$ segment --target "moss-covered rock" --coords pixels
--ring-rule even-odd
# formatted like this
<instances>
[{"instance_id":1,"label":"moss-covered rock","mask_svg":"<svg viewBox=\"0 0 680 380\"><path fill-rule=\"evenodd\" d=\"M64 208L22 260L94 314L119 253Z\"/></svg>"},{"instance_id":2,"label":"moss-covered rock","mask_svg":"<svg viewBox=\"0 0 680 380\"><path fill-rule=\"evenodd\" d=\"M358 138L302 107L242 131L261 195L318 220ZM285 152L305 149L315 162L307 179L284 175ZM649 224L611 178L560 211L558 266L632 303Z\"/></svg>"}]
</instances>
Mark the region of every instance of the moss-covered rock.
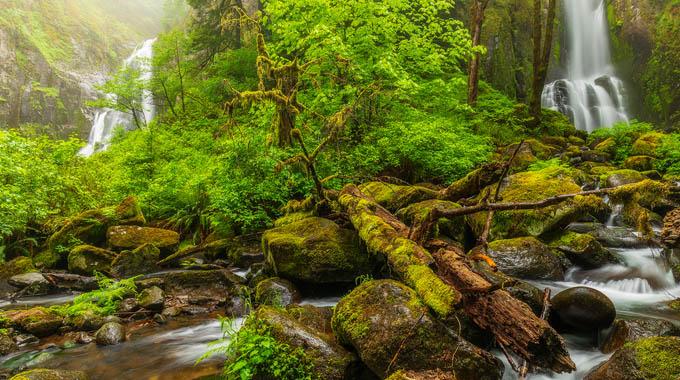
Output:
<instances>
[{"instance_id":1,"label":"moss-covered rock","mask_svg":"<svg viewBox=\"0 0 680 380\"><path fill-rule=\"evenodd\" d=\"M161 269L157 263L160 256L160 250L152 244L145 244L131 251L127 250L123 251L115 257L111 264L111 271L113 275L119 278L126 278L138 275L152 273Z\"/></svg>"},{"instance_id":2,"label":"moss-covered rock","mask_svg":"<svg viewBox=\"0 0 680 380\"><path fill-rule=\"evenodd\" d=\"M640 339L645 338L667 336L676 336L680 335L680 328L676 326L672 323L664 320L644 320L617 320L613 325L610 332L601 345L602 352L607 353L614 352L625 344Z\"/></svg>"},{"instance_id":3,"label":"moss-covered rock","mask_svg":"<svg viewBox=\"0 0 680 380\"><path fill-rule=\"evenodd\" d=\"M595 150L603 151L612 154L614 153L616 149L615 142L613 137L609 137L595 146Z\"/></svg>"},{"instance_id":4,"label":"moss-covered rock","mask_svg":"<svg viewBox=\"0 0 680 380\"><path fill-rule=\"evenodd\" d=\"M243 279L226 270L211 270L207 271L197 271L175 272L166 274L164 283L165 291L168 296L181 297L187 297L191 303L198 303L206 301L214 301L225 302L227 297L234 285L239 285L243 283Z\"/></svg>"},{"instance_id":5,"label":"moss-covered rock","mask_svg":"<svg viewBox=\"0 0 680 380\"><path fill-rule=\"evenodd\" d=\"M37 307L27 310L15 310L4 312L2 317L6 318L10 326L17 328L39 337L46 337L56 332L63 322L63 317L56 312L42 307Z\"/></svg>"},{"instance_id":6,"label":"moss-covered rock","mask_svg":"<svg viewBox=\"0 0 680 380\"><path fill-rule=\"evenodd\" d=\"M30 258L24 256L20 256L11 260L7 262L0 263L0 279L5 279L17 275L32 272L38 272Z\"/></svg>"},{"instance_id":7,"label":"moss-covered rock","mask_svg":"<svg viewBox=\"0 0 680 380\"><path fill-rule=\"evenodd\" d=\"M105 322L102 316L91 311L90 311L73 316L67 316L64 320L64 324L72 327L76 331L95 331L99 329Z\"/></svg>"},{"instance_id":8,"label":"moss-covered rock","mask_svg":"<svg viewBox=\"0 0 680 380\"><path fill-rule=\"evenodd\" d=\"M631 156L624 161L623 166L624 169L629 169L638 171L642 172L649 171L653 170L657 161L656 158L649 156Z\"/></svg>"},{"instance_id":9,"label":"moss-covered rock","mask_svg":"<svg viewBox=\"0 0 680 380\"><path fill-rule=\"evenodd\" d=\"M19 373L11 378L9 380L90 380L90 377L82 371L55 370L51 369L35 369Z\"/></svg>"},{"instance_id":10,"label":"moss-covered rock","mask_svg":"<svg viewBox=\"0 0 680 380\"><path fill-rule=\"evenodd\" d=\"M442 210L448 210L460 208L459 204L453 202L441 200L429 200L410 205L397 211L396 216L407 225L414 225L414 220L416 224L427 220L435 208ZM452 239L460 248L463 248L465 237L465 218L461 216L450 219L446 218L440 218L432 232L436 238L440 234Z\"/></svg>"},{"instance_id":11,"label":"moss-covered rock","mask_svg":"<svg viewBox=\"0 0 680 380\"><path fill-rule=\"evenodd\" d=\"M584 197L580 196L553 206L532 210L508 211L496 212L493 217L489 236L491 240L528 236L538 237L544 233L566 225L571 222L577 221L590 213L596 213L607 207L600 198L592 195ZM518 173L507 178L501 188L500 195L503 202L534 202L558 195L576 193L580 192L581 188L573 179L574 175L571 170L561 167L550 167L539 171ZM476 235L480 235L483 231L488 213L482 212L467 216L467 221ZM496 190L494 185L491 190Z\"/></svg>"},{"instance_id":12,"label":"moss-covered rock","mask_svg":"<svg viewBox=\"0 0 680 380\"><path fill-rule=\"evenodd\" d=\"M621 379L632 380L676 380L680 375L680 337L651 337L628 343L614 353L610 359L602 364L585 377L584 380L617 380Z\"/></svg>"},{"instance_id":13,"label":"moss-covered rock","mask_svg":"<svg viewBox=\"0 0 680 380\"><path fill-rule=\"evenodd\" d=\"M106 323L96 332L95 337L96 343L103 346L110 345L115 345L124 342L126 338L126 331L124 326L119 323L115 322Z\"/></svg>"},{"instance_id":14,"label":"moss-covered rock","mask_svg":"<svg viewBox=\"0 0 680 380\"><path fill-rule=\"evenodd\" d=\"M438 192L425 187L415 186L404 186L389 184L381 182L369 182L359 186L359 190L366 195L370 197L382 206L393 212L410 204L437 198L439 194Z\"/></svg>"},{"instance_id":15,"label":"moss-covered rock","mask_svg":"<svg viewBox=\"0 0 680 380\"><path fill-rule=\"evenodd\" d=\"M5 356L18 350L18 347L12 338L12 337L6 329L0 329L0 357Z\"/></svg>"},{"instance_id":16,"label":"moss-covered rock","mask_svg":"<svg viewBox=\"0 0 680 380\"><path fill-rule=\"evenodd\" d=\"M603 163L608 163L611 159L611 154L607 152L599 150L587 150L582 152L581 157L583 161L589 161Z\"/></svg>"},{"instance_id":17,"label":"moss-covered rock","mask_svg":"<svg viewBox=\"0 0 680 380\"><path fill-rule=\"evenodd\" d=\"M657 151L660 146L670 137L662 133L651 132L641 136L633 143L632 150L633 155L640 156L648 156L657 157Z\"/></svg>"},{"instance_id":18,"label":"moss-covered rock","mask_svg":"<svg viewBox=\"0 0 680 380\"><path fill-rule=\"evenodd\" d=\"M445 368L454 370L458 380L478 379L483 380L502 378L503 367L499 360L482 350L467 342L432 317L417 297L415 291L397 282L390 280L378 280L363 283L342 299L335 308L332 323L333 329L340 342L354 347L362 360L374 373L382 378L386 376L386 370L399 350L399 354L392 365L392 370L433 370Z\"/></svg>"},{"instance_id":19,"label":"moss-covered rock","mask_svg":"<svg viewBox=\"0 0 680 380\"><path fill-rule=\"evenodd\" d=\"M262 236L262 245L266 260L277 276L293 281L309 283L352 283L358 276L371 272L371 261L369 255L362 247L357 233L351 230L341 228L335 223L327 219L311 217L277 228L266 231Z\"/></svg>"},{"instance_id":20,"label":"moss-covered rock","mask_svg":"<svg viewBox=\"0 0 680 380\"><path fill-rule=\"evenodd\" d=\"M159 311L163 310L164 303L165 299L165 292L157 286L153 286L143 290L139 295L139 306L143 307L143 308L155 311Z\"/></svg>"},{"instance_id":21,"label":"moss-covered rock","mask_svg":"<svg viewBox=\"0 0 680 380\"><path fill-rule=\"evenodd\" d=\"M643 174L638 171L629 169L622 169L607 174L604 180L604 185L607 187L616 187L624 185L633 184L643 181L647 178Z\"/></svg>"},{"instance_id":22,"label":"moss-covered rock","mask_svg":"<svg viewBox=\"0 0 680 380\"><path fill-rule=\"evenodd\" d=\"M551 235L547 237L548 246L557 249L564 253L570 261L577 265L588 269L597 268L607 264L620 263L619 259L612 253L601 245L594 236L584 234L580 234L569 231L559 233Z\"/></svg>"},{"instance_id":23,"label":"moss-covered rock","mask_svg":"<svg viewBox=\"0 0 680 380\"><path fill-rule=\"evenodd\" d=\"M124 250L135 249L146 244L152 244L162 251L161 253L169 254L178 246L180 238L178 233L174 231L156 228L133 226L113 226L107 229L108 244L114 249L119 250Z\"/></svg>"},{"instance_id":24,"label":"moss-covered rock","mask_svg":"<svg viewBox=\"0 0 680 380\"><path fill-rule=\"evenodd\" d=\"M302 300L302 296L295 286L291 282L284 279L276 278L271 278L262 281L257 284L256 290L255 301L259 304L277 307L285 307L291 304L298 303Z\"/></svg>"},{"instance_id":25,"label":"moss-covered rock","mask_svg":"<svg viewBox=\"0 0 680 380\"><path fill-rule=\"evenodd\" d=\"M303 305L297 304L291 304L286 307L287 313L293 318L304 325L317 331L317 332L331 336L333 334L332 330L331 321L333 313L333 307L318 307L308 304Z\"/></svg>"},{"instance_id":26,"label":"moss-covered rock","mask_svg":"<svg viewBox=\"0 0 680 380\"><path fill-rule=\"evenodd\" d=\"M594 166L590 167L589 172L594 175L599 176L606 175L617 170L620 170L616 167L602 164L603 165Z\"/></svg>"},{"instance_id":27,"label":"moss-covered rock","mask_svg":"<svg viewBox=\"0 0 680 380\"><path fill-rule=\"evenodd\" d=\"M556 295L551 299L552 307L551 322L564 330L591 331L595 331L609 327L613 322L616 316L616 310L614 304L607 296L595 289L587 287L579 286L564 290Z\"/></svg>"},{"instance_id":28,"label":"moss-covered rock","mask_svg":"<svg viewBox=\"0 0 680 380\"><path fill-rule=\"evenodd\" d=\"M355 355L349 352L332 339L304 325L285 312L266 306L260 306L252 315L246 323L252 323L253 319L263 323L268 327L271 334L278 343L288 345L293 349L303 349L305 359L311 364L311 372L312 378L319 379L338 380L351 379L355 378L355 371L358 366L358 361Z\"/></svg>"},{"instance_id":29,"label":"moss-covered rock","mask_svg":"<svg viewBox=\"0 0 680 380\"><path fill-rule=\"evenodd\" d=\"M115 252L87 245L82 245L74 248L68 255L68 266L69 272L89 276L93 275L94 271L101 272L107 271L110 269L111 263L116 256Z\"/></svg>"},{"instance_id":30,"label":"moss-covered rock","mask_svg":"<svg viewBox=\"0 0 680 380\"><path fill-rule=\"evenodd\" d=\"M564 279L564 273L562 265L562 254L557 252L533 237L524 237L520 238L492 241L488 246L487 255L495 262L499 269L507 275L524 279L545 280L555 280L559 281ZM477 247L469 253L473 255L481 253L481 248Z\"/></svg>"}]
</instances>

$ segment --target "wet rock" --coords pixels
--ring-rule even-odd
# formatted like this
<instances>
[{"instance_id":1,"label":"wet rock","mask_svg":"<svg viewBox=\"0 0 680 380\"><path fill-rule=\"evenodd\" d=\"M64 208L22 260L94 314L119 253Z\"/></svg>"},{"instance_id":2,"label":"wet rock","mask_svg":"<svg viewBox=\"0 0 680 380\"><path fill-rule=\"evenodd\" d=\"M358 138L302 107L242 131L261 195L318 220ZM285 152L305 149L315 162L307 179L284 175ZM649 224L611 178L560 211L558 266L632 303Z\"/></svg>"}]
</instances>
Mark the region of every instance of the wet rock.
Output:
<instances>
[{"instance_id":1,"label":"wet rock","mask_svg":"<svg viewBox=\"0 0 680 380\"><path fill-rule=\"evenodd\" d=\"M33 264L32 260L29 258L24 256L20 256L11 260L7 262L0 263L0 279L8 278L13 276L27 273L32 272L37 272L37 270Z\"/></svg>"},{"instance_id":2,"label":"wet rock","mask_svg":"<svg viewBox=\"0 0 680 380\"><path fill-rule=\"evenodd\" d=\"M610 353L615 351L623 346L627 343L644 338L668 336L676 336L680 335L680 328L676 326L672 323L664 320L617 320L613 325L610 332L601 346L602 353Z\"/></svg>"},{"instance_id":3,"label":"wet rock","mask_svg":"<svg viewBox=\"0 0 680 380\"><path fill-rule=\"evenodd\" d=\"M323 218L310 217L287 225L266 231L262 237L262 244L267 262L277 276L293 281L318 284L329 283L352 283L357 276L370 272L371 268L369 254L363 249L359 238L355 231L341 228L334 222Z\"/></svg>"},{"instance_id":4,"label":"wet rock","mask_svg":"<svg viewBox=\"0 0 680 380\"><path fill-rule=\"evenodd\" d=\"M227 302L225 307L226 315L232 318L242 317L248 314L252 311L249 306L246 302L243 297L239 296L232 296Z\"/></svg>"},{"instance_id":5,"label":"wet rock","mask_svg":"<svg viewBox=\"0 0 680 380\"><path fill-rule=\"evenodd\" d=\"M571 330L586 331L595 331L609 327L613 322L616 316L616 311L613 303L608 297L599 291L591 288L578 286L570 288L563 291L554 296L551 300L552 306L552 311L551 315L555 318L555 323L560 327Z\"/></svg>"},{"instance_id":6,"label":"wet rock","mask_svg":"<svg viewBox=\"0 0 680 380\"><path fill-rule=\"evenodd\" d=\"M165 292L158 287L154 286L149 288L142 291L139 296L139 305L146 309L158 311L162 310L164 305L165 296Z\"/></svg>"},{"instance_id":7,"label":"wet rock","mask_svg":"<svg viewBox=\"0 0 680 380\"><path fill-rule=\"evenodd\" d=\"M618 248L641 248L649 246L649 241L636 235L635 231L631 229L621 227L609 228L600 223L572 223L567 226L566 231L569 231L593 236L604 246Z\"/></svg>"},{"instance_id":8,"label":"wet rock","mask_svg":"<svg viewBox=\"0 0 680 380\"><path fill-rule=\"evenodd\" d=\"M159 271L160 267L157 263L160 256L160 250L151 244L145 244L131 251L127 250L123 251L115 257L111 264L111 271L117 278L127 278L142 274L146 274Z\"/></svg>"},{"instance_id":9,"label":"wet rock","mask_svg":"<svg viewBox=\"0 0 680 380\"><path fill-rule=\"evenodd\" d=\"M180 315L182 310L178 307L170 307L163 309L162 314L163 316L168 317L175 317L179 315Z\"/></svg>"},{"instance_id":10,"label":"wet rock","mask_svg":"<svg viewBox=\"0 0 680 380\"><path fill-rule=\"evenodd\" d=\"M450 210L462 207L456 203L442 200L429 200L409 205L399 210L395 215L408 226L413 225L414 221L421 222L426 220L433 211L435 207L441 210ZM443 235L453 240L459 248L463 248L465 237L465 217L457 217L452 219L444 218L440 218L437 222L437 228L432 230L435 235Z\"/></svg>"},{"instance_id":11,"label":"wet rock","mask_svg":"<svg viewBox=\"0 0 680 380\"><path fill-rule=\"evenodd\" d=\"M210 302L215 301L221 303L226 302L230 290L236 285L242 284L243 279L226 270L211 270L209 271L193 271L169 273L165 275L165 291L168 296L187 298L191 303Z\"/></svg>"},{"instance_id":12,"label":"wet rock","mask_svg":"<svg viewBox=\"0 0 680 380\"><path fill-rule=\"evenodd\" d=\"M257 284L255 300L259 304L280 307L284 307L290 304L297 303L302 300L301 294L291 282L280 278L269 278Z\"/></svg>"},{"instance_id":13,"label":"wet rock","mask_svg":"<svg viewBox=\"0 0 680 380\"><path fill-rule=\"evenodd\" d=\"M46 285L50 283L41 273L33 272L22 274L13 276L8 279L8 283L11 285L21 289L31 286L38 285Z\"/></svg>"},{"instance_id":14,"label":"wet rock","mask_svg":"<svg viewBox=\"0 0 680 380\"><path fill-rule=\"evenodd\" d=\"M613 253L606 249L598 242L596 238L590 235L567 231L565 232L553 235L548 238L548 245L559 250L565 254L570 261L579 266L588 269L598 268L607 264L615 264L621 262Z\"/></svg>"},{"instance_id":15,"label":"wet rock","mask_svg":"<svg viewBox=\"0 0 680 380\"><path fill-rule=\"evenodd\" d=\"M536 315L540 315L543 308L543 299L544 293L536 287L524 281L508 276L499 270L493 271L486 262L479 260L472 260L471 265L472 269L481 274L485 279L491 283L503 283L512 280L520 281L515 285L504 289L512 296L517 299L526 303ZM464 335L465 339L472 340Z\"/></svg>"},{"instance_id":16,"label":"wet rock","mask_svg":"<svg viewBox=\"0 0 680 380\"><path fill-rule=\"evenodd\" d=\"M17 351L18 347L6 329L0 329L0 357L4 356Z\"/></svg>"},{"instance_id":17,"label":"wet rock","mask_svg":"<svg viewBox=\"0 0 680 380\"><path fill-rule=\"evenodd\" d=\"M263 323L269 327L272 335L277 342L288 345L294 349L303 349L306 358L311 364L311 373L313 378L332 380L354 379L354 371L358 364L356 356L346 350L333 340L298 322L285 312L266 306L260 306L246 323Z\"/></svg>"},{"instance_id":18,"label":"wet rock","mask_svg":"<svg viewBox=\"0 0 680 380\"><path fill-rule=\"evenodd\" d=\"M39 342L39 338L33 335L29 334L18 334L14 339L16 343L18 346L22 346Z\"/></svg>"},{"instance_id":19,"label":"wet rock","mask_svg":"<svg viewBox=\"0 0 680 380\"><path fill-rule=\"evenodd\" d=\"M438 198L438 192L425 187L417 186L402 186L378 182L368 182L359 186L359 190L363 193L372 198L379 204L389 210L394 212L410 204L432 199Z\"/></svg>"},{"instance_id":20,"label":"wet rock","mask_svg":"<svg viewBox=\"0 0 680 380\"><path fill-rule=\"evenodd\" d=\"M67 259L69 272L88 276L92 276L96 270L98 272L109 271L112 262L116 255L114 252L88 245L82 245L74 248L68 255Z\"/></svg>"},{"instance_id":21,"label":"wet rock","mask_svg":"<svg viewBox=\"0 0 680 380\"><path fill-rule=\"evenodd\" d=\"M166 256L174 251L179 243L179 234L173 231L149 227L129 226L115 226L108 228L107 233L108 244L116 250L126 250L135 249L146 244L151 244L161 250Z\"/></svg>"},{"instance_id":22,"label":"wet rock","mask_svg":"<svg viewBox=\"0 0 680 380\"><path fill-rule=\"evenodd\" d=\"M527 237L504 240L499 240L489 243L487 254L496 264L501 271L510 276L525 279L548 280L554 280L558 281L564 279L564 273L562 267L561 254L553 250L533 237ZM470 255L474 255L481 252L481 248L477 247L471 251Z\"/></svg>"},{"instance_id":23,"label":"wet rock","mask_svg":"<svg viewBox=\"0 0 680 380\"><path fill-rule=\"evenodd\" d=\"M622 379L631 380L674 380L680 377L680 337L653 337L639 340L626 344L615 352L613 356L586 376L583 380L618 380Z\"/></svg>"},{"instance_id":24,"label":"wet rock","mask_svg":"<svg viewBox=\"0 0 680 380\"><path fill-rule=\"evenodd\" d=\"M445 327L434 319L424 308L418 299L415 291L397 282L390 280L376 280L362 283L339 302L334 311L332 322L333 331L341 343L354 347L363 362L377 375L382 378L386 377L385 371L392 361L396 352L401 348L400 353L392 365L393 370L410 370L419 371L453 367L457 380L480 380L501 379L503 371L503 366L500 361L488 353L474 346L456 335L454 331ZM414 331L409 339L403 340L406 331ZM414 324L419 328L413 329Z\"/></svg>"},{"instance_id":25,"label":"wet rock","mask_svg":"<svg viewBox=\"0 0 680 380\"><path fill-rule=\"evenodd\" d=\"M139 302L134 298L127 298L125 299L119 303L118 310L120 312L127 313L135 311L139 309Z\"/></svg>"},{"instance_id":26,"label":"wet rock","mask_svg":"<svg viewBox=\"0 0 680 380\"><path fill-rule=\"evenodd\" d=\"M135 280L135 284L139 290L141 290L155 286L159 287L164 288L165 284L165 278L163 277L152 277L154 278L139 279Z\"/></svg>"},{"instance_id":27,"label":"wet rock","mask_svg":"<svg viewBox=\"0 0 680 380\"><path fill-rule=\"evenodd\" d=\"M105 324L96 332L95 337L96 343L99 345L115 345L125 341L125 336L126 332L124 326L118 323L110 322Z\"/></svg>"},{"instance_id":28,"label":"wet rock","mask_svg":"<svg viewBox=\"0 0 680 380\"><path fill-rule=\"evenodd\" d=\"M197 315L206 314L210 312L211 308L199 306L189 305L191 306L186 306L182 308L183 312L189 315Z\"/></svg>"},{"instance_id":29,"label":"wet rock","mask_svg":"<svg viewBox=\"0 0 680 380\"><path fill-rule=\"evenodd\" d=\"M87 313L79 314L75 316L70 316L66 317L64 322L68 325L73 327L76 331L95 331L102 327L105 322L103 318L99 315L92 312Z\"/></svg>"},{"instance_id":30,"label":"wet rock","mask_svg":"<svg viewBox=\"0 0 680 380\"><path fill-rule=\"evenodd\" d=\"M167 319L164 315L160 314L156 314L153 316L153 320L158 324L165 324L167 323Z\"/></svg>"},{"instance_id":31,"label":"wet rock","mask_svg":"<svg viewBox=\"0 0 680 380\"><path fill-rule=\"evenodd\" d=\"M54 334L62 325L63 321L62 317L55 312L43 307L36 307L28 310L22 310L6 311L3 315L8 318L10 324L20 328L24 331L37 336L38 337L45 337Z\"/></svg>"},{"instance_id":32,"label":"wet rock","mask_svg":"<svg viewBox=\"0 0 680 380\"><path fill-rule=\"evenodd\" d=\"M635 170L625 169L623 170L618 170L610 174L606 178L605 183L606 187L617 187L619 186L637 183L643 181L647 178L641 173Z\"/></svg>"},{"instance_id":33,"label":"wet rock","mask_svg":"<svg viewBox=\"0 0 680 380\"><path fill-rule=\"evenodd\" d=\"M85 373L81 371L53 370L51 369L35 369L19 373L9 380L90 380L90 377Z\"/></svg>"},{"instance_id":34,"label":"wet rock","mask_svg":"<svg viewBox=\"0 0 680 380\"><path fill-rule=\"evenodd\" d=\"M581 156L584 161L588 161L601 163L605 163L611 160L611 155L608 153L603 151L597 150L592 150L588 151L583 151Z\"/></svg>"},{"instance_id":35,"label":"wet rock","mask_svg":"<svg viewBox=\"0 0 680 380\"><path fill-rule=\"evenodd\" d=\"M92 335L85 332L79 332L77 338L77 342L81 344L89 344L95 341L95 339Z\"/></svg>"},{"instance_id":36,"label":"wet rock","mask_svg":"<svg viewBox=\"0 0 680 380\"><path fill-rule=\"evenodd\" d=\"M286 306L286 310L290 316L305 326L313 329L321 334L332 335L331 318L332 320L333 311L331 307L318 307L307 304L304 305L294 304Z\"/></svg>"},{"instance_id":37,"label":"wet rock","mask_svg":"<svg viewBox=\"0 0 680 380\"><path fill-rule=\"evenodd\" d=\"M661 233L661 239L663 243L666 248L680 248L680 209L675 209L667 214L664 218L664 224L663 229Z\"/></svg>"}]
</instances>

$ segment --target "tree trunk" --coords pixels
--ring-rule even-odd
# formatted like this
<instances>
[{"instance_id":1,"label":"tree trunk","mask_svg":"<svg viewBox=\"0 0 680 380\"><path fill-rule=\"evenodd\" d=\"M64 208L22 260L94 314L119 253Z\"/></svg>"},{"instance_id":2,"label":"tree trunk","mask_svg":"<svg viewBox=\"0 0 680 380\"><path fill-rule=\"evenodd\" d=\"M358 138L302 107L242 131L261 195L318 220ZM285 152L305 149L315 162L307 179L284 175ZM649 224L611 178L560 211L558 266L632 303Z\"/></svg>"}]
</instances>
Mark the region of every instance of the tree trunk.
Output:
<instances>
[{"instance_id":1,"label":"tree trunk","mask_svg":"<svg viewBox=\"0 0 680 380\"><path fill-rule=\"evenodd\" d=\"M534 0L533 13L533 70L532 91L530 101L530 114L534 126L539 126L541 115L541 98L547 75L553 41L555 17L556 17L556 6L557 0L546 0L548 12L545 29L545 35L543 35L542 13L543 9L542 5L544 0Z\"/></svg>"},{"instance_id":2,"label":"tree trunk","mask_svg":"<svg viewBox=\"0 0 680 380\"><path fill-rule=\"evenodd\" d=\"M471 10L471 28L472 46L473 48L480 45L481 41L481 35L485 9L487 6L489 0L474 0ZM472 57L469 64L468 91L468 96L467 103L472 107L476 107L478 94L479 69L480 61L480 53L475 52Z\"/></svg>"}]
</instances>

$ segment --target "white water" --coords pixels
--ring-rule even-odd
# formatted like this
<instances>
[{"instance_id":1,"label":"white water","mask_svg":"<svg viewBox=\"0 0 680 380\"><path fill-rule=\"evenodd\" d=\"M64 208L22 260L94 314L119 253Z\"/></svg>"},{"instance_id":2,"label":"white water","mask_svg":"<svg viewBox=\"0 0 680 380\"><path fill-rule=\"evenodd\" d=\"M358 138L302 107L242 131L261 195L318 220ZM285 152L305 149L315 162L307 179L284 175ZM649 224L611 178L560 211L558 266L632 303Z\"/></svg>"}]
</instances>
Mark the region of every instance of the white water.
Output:
<instances>
[{"instance_id":1,"label":"white water","mask_svg":"<svg viewBox=\"0 0 680 380\"><path fill-rule=\"evenodd\" d=\"M542 96L542 106L562 112L570 118L578 129L590 132L600 127L608 127L620 122L629 122L626 110L625 89L622 81L616 77L611 63L607 17L604 0L570 0L563 3L565 23L568 42L566 51L568 60L566 77L555 81L545 86Z\"/></svg>"},{"instance_id":2,"label":"white water","mask_svg":"<svg viewBox=\"0 0 680 380\"><path fill-rule=\"evenodd\" d=\"M80 150L79 155L87 157L98 151L107 149L114 130L118 127L122 126L127 130L134 130L135 124L132 115L119 111L107 108L98 111L95 115L93 125L89 136L87 145ZM152 72L149 61L153 56L153 45L156 40L155 38L146 41L131 54L123 63L123 67L131 67L136 70L140 70L140 81L146 81L151 80ZM144 125L153 120L155 114L155 110L152 93L148 90L144 90L141 101L143 117L142 124ZM110 98L115 96L108 93L106 96Z\"/></svg>"}]
</instances>

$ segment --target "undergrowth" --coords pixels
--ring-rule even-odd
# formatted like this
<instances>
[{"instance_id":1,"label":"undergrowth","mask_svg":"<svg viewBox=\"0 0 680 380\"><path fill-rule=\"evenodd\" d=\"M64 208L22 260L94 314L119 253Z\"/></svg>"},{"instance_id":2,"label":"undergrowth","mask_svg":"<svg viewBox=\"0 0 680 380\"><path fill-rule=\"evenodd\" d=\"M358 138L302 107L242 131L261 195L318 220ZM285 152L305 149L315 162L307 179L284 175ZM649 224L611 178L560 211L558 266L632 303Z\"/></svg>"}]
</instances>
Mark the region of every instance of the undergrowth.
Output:
<instances>
[{"instance_id":1,"label":"undergrowth","mask_svg":"<svg viewBox=\"0 0 680 380\"><path fill-rule=\"evenodd\" d=\"M119 302L126 298L137 295L137 289L134 281L140 276L130 278L118 281L107 278L96 272L95 273L98 279L99 289L89 292L80 295L73 300L72 304L51 306L51 309L67 316L76 316L84 314L94 313L103 316L110 315L116 312Z\"/></svg>"}]
</instances>

